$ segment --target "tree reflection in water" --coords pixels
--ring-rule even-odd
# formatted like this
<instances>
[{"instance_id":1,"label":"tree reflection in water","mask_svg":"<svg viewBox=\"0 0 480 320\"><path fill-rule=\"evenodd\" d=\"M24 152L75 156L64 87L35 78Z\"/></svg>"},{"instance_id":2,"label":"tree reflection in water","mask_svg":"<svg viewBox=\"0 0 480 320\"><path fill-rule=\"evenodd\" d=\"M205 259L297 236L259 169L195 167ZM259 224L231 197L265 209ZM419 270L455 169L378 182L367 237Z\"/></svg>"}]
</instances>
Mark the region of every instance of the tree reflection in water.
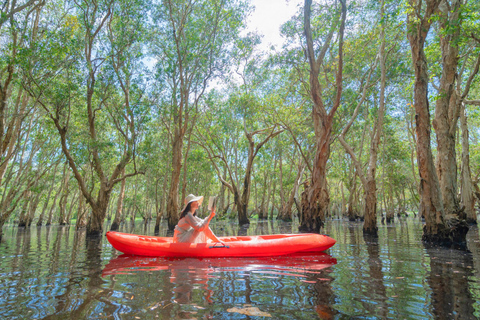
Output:
<instances>
[{"instance_id":1,"label":"tree reflection in water","mask_svg":"<svg viewBox=\"0 0 480 320\"><path fill-rule=\"evenodd\" d=\"M53 226L26 229L6 226L0 245L0 319L70 319L74 318L159 319L204 318L222 319L263 317L301 319L321 318L326 319L370 318L383 319L474 319L480 317L480 241L477 227L472 227L467 236L470 253L452 249L426 248L421 243L422 225L418 219L408 218L379 228L378 239L363 238L362 223L329 220L323 231L338 241L329 251L330 255L274 257L270 258L174 259L117 256L118 252L104 238L96 239L87 238L84 231L75 231L74 227ZM215 233L222 236L287 233L298 228L298 222L252 221L250 228L242 228L234 221L219 220L212 226ZM144 232L144 224L138 224L131 230L129 221L121 231ZM167 231L166 223L159 231L164 236ZM154 233L153 224L147 229L147 233Z\"/></svg>"},{"instance_id":2,"label":"tree reflection in water","mask_svg":"<svg viewBox=\"0 0 480 320\"><path fill-rule=\"evenodd\" d=\"M61 294L55 295L55 312L42 319L67 319L98 318L102 316L96 310L95 305L100 301L105 303L102 309L103 314L113 313L116 308L105 298L111 295L112 289L104 287L105 281L101 278L102 254L102 242L100 237L85 237L85 230L80 230L75 233L73 244L67 268L68 279ZM60 244L65 228L61 228L57 234L56 245ZM85 251L81 248L84 244L86 248L84 261L79 261L79 255ZM54 265L60 266L59 256L54 256ZM85 263L86 268L78 270L77 267ZM66 236L68 239L68 230Z\"/></svg>"},{"instance_id":3,"label":"tree reflection in water","mask_svg":"<svg viewBox=\"0 0 480 320\"><path fill-rule=\"evenodd\" d=\"M427 247L426 250L430 260L430 272L427 278L427 282L431 290L431 312L435 319L474 319L474 300L472 296L469 279L473 274L473 262L472 253L460 250L451 250L443 248L433 247Z\"/></svg>"},{"instance_id":4,"label":"tree reflection in water","mask_svg":"<svg viewBox=\"0 0 480 320\"><path fill-rule=\"evenodd\" d=\"M382 260L380 259L379 252L379 248L378 237L372 236L364 235L364 240L367 246L368 254L368 263L370 280L368 283L370 288L369 292L371 293L373 299L380 301L376 311L378 316L383 319L387 318L388 311L388 307L386 303L387 297L385 286L383 281L384 277L382 270L383 266Z\"/></svg>"},{"instance_id":5,"label":"tree reflection in water","mask_svg":"<svg viewBox=\"0 0 480 320\"><path fill-rule=\"evenodd\" d=\"M118 276L134 275L137 279L141 278L141 273L148 274L158 272L164 283L160 284L164 291L159 297L158 307L164 317L190 317L200 312L203 317L212 317L217 313L225 310L218 311L216 305L242 305L260 304L265 298L291 300L292 297L282 295L281 290L262 296L258 293L263 290L263 284L259 277L279 280L272 280L281 285L288 277L310 283L314 283L316 309L324 313L332 314L330 307L332 294L330 286L330 278L326 270L336 263L335 259L323 253L266 258L177 258L145 257L122 255L111 260L103 269L102 276L114 278ZM283 306L281 302L274 304L279 308ZM298 298L303 299L304 295L300 294ZM288 292L291 288L285 288Z\"/></svg>"}]
</instances>

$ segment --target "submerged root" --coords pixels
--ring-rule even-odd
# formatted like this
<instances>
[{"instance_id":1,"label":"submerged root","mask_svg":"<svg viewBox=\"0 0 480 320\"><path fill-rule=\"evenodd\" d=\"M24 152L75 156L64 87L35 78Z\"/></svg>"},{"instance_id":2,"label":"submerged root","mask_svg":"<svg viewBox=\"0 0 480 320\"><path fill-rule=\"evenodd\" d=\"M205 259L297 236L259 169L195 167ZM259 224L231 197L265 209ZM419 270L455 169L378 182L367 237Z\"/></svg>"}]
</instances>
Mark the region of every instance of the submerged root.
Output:
<instances>
[{"instance_id":1,"label":"submerged root","mask_svg":"<svg viewBox=\"0 0 480 320\"><path fill-rule=\"evenodd\" d=\"M462 219L459 219L457 215L450 215L446 217L446 221L445 225L438 225L438 232L434 234L428 234L426 226L423 227L424 232L421 240L427 244L434 245L438 245L446 247L451 247L455 248L466 249L466 235L469 229L469 226L466 220Z\"/></svg>"}]
</instances>

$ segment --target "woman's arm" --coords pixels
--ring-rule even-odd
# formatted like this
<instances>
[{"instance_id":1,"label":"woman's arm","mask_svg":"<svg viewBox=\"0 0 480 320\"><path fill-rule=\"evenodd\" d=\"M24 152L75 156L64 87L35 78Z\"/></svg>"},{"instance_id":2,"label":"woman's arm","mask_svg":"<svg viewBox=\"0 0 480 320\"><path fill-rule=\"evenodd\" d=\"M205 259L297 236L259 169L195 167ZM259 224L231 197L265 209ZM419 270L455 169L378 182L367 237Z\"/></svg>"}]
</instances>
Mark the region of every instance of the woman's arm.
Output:
<instances>
[{"instance_id":1,"label":"woman's arm","mask_svg":"<svg viewBox=\"0 0 480 320\"><path fill-rule=\"evenodd\" d=\"M185 217L186 222L194 229L198 231L202 231L207 227L208 227L210 220L215 216L215 212L213 210L208 217L203 220L199 218L193 216L193 215L190 211Z\"/></svg>"}]
</instances>

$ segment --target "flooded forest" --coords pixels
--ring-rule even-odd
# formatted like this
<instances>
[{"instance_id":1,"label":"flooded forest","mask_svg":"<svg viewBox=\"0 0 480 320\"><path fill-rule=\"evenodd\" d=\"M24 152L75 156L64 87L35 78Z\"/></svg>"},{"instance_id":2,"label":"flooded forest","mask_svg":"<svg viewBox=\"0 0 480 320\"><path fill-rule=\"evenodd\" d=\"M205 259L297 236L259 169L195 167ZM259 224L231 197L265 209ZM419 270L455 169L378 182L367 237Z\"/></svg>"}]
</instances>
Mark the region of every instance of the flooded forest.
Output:
<instances>
[{"instance_id":1,"label":"flooded forest","mask_svg":"<svg viewBox=\"0 0 480 320\"><path fill-rule=\"evenodd\" d=\"M250 20L260 2L256 0L19 0L0 3L0 319L227 319L263 318L286 319L347 319L361 317L384 319L471 319L480 318L480 235L477 224L480 196L480 2L471 0L299 0L279 28L283 44L273 44L252 26ZM337 241L327 252L282 256L246 258L178 258L127 256L114 249L103 235L109 230L153 236L172 236L188 194L219 197L216 215L210 226L218 237L308 233L324 233ZM284 1L261 1L272 9L262 19L268 24ZM200 217L208 215L206 201L198 211Z\"/></svg>"},{"instance_id":2,"label":"flooded forest","mask_svg":"<svg viewBox=\"0 0 480 320\"><path fill-rule=\"evenodd\" d=\"M421 220L423 242L463 245L470 226L477 223L480 168L479 128L480 2L459 0L351 1L304 1L281 27L283 46L260 47L262 36L246 29L253 6L249 1L227 0L176 1L172 0L46 1L4 1L0 25L0 236L9 228L69 224L93 237L131 222L154 224L157 232L164 221L170 230L174 229L186 194L219 195L218 220L233 219L241 225L266 219L299 222L297 232L320 232L331 217L360 222L364 235L378 236L378 224L391 224L400 217L414 216Z\"/></svg>"}]
</instances>

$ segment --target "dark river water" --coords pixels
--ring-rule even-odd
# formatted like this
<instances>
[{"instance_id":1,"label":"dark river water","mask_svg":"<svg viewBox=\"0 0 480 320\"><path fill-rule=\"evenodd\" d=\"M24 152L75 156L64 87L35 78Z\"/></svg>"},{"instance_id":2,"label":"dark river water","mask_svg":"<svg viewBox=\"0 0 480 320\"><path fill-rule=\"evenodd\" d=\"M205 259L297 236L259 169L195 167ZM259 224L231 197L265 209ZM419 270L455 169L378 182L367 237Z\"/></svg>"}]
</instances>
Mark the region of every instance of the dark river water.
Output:
<instances>
[{"instance_id":1,"label":"dark river water","mask_svg":"<svg viewBox=\"0 0 480 320\"><path fill-rule=\"evenodd\" d=\"M110 246L105 237L96 241L86 239L84 231L76 232L74 227L33 227L27 230L11 226L4 227L4 237L0 245L0 319L353 319L476 319L480 317L480 243L478 227L471 228L468 235L468 251L424 247L421 242L421 222L413 218L408 218L387 226L379 224L379 237L377 242L364 241L361 223L352 223L340 220L327 220L324 232L337 240L336 245L323 254L286 256L269 258L252 258L172 259L123 256ZM266 221L252 223L248 229L238 227L235 221L213 221L212 229L219 236L289 233L297 233L298 224ZM154 235L153 224L145 226L141 224L124 226L120 231ZM159 234L166 236L166 225Z\"/></svg>"}]
</instances>

